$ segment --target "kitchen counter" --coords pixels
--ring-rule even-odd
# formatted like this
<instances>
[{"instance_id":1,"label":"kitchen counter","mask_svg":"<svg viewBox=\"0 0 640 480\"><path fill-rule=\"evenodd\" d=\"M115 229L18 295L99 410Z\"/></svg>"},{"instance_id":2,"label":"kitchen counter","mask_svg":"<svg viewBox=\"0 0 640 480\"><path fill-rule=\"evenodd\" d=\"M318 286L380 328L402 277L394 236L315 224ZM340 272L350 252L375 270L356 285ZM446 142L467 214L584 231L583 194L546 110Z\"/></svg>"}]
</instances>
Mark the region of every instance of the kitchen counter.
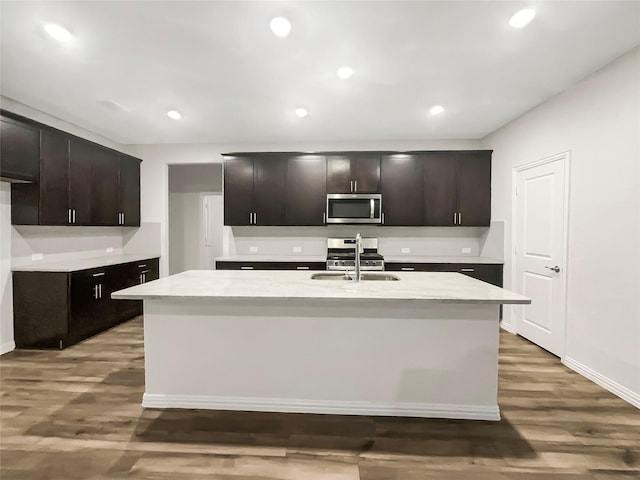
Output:
<instances>
[{"instance_id":1,"label":"kitchen counter","mask_svg":"<svg viewBox=\"0 0 640 480\"><path fill-rule=\"evenodd\" d=\"M289 255L291 256L283 255L255 255L247 254L245 255L236 255L224 256L213 258L217 262L293 262L326 262L326 255Z\"/></svg>"},{"instance_id":2,"label":"kitchen counter","mask_svg":"<svg viewBox=\"0 0 640 480\"><path fill-rule=\"evenodd\" d=\"M379 302L386 300L410 300L428 302L506 304L530 303L529 299L520 295L457 273L433 272L394 272L400 281L363 281L359 283L341 280L311 280L311 272L287 271L255 271L250 273L242 271L224 271L192 270L113 293L112 299L164 299L197 298L212 299L217 298L246 300L260 298L284 300L294 299L315 300L339 300L343 299Z\"/></svg>"},{"instance_id":3,"label":"kitchen counter","mask_svg":"<svg viewBox=\"0 0 640 480\"><path fill-rule=\"evenodd\" d=\"M113 299L144 299L145 384L142 406L146 407L426 417L493 420L500 418L497 396L500 303L530 303L527 298L454 272L398 272L399 281L310 280L311 272L291 271L189 271L112 293Z\"/></svg>"},{"instance_id":4,"label":"kitchen counter","mask_svg":"<svg viewBox=\"0 0 640 480\"><path fill-rule=\"evenodd\" d=\"M385 254L384 259L385 263L414 263L457 264L504 264L504 261L486 257L472 256L418 256L404 255L400 256L396 255L386 256Z\"/></svg>"},{"instance_id":5,"label":"kitchen counter","mask_svg":"<svg viewBox=\"0 0 640 480\"><path fill-rule=\"evenodd\" d=\"M40 261L21 266L13 266L11 271L18 272L70 272L90 269L145 260L152 258L159 258L157 254L144 255L136 254L114 254L95 257L76 259L63 260L52 262Z\"/></svg>"}]
</instances>

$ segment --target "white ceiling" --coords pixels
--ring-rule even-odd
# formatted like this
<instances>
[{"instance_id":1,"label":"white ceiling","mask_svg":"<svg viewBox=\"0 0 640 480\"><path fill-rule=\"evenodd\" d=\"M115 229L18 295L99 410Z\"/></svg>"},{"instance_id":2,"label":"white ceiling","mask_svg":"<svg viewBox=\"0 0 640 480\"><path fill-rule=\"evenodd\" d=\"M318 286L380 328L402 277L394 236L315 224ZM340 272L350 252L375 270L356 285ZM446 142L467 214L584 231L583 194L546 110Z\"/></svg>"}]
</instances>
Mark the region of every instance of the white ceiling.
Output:
<instances>
[{"instance_id":1,"label":"white ceiling","mask_svg":"<svg viewBox=\"0 0 640 480\"><path fill-rule=\"evenodd\" d=\"M262 143L296 141L345 141L480 138L574 84L640 43L640 1L300 1L296 2L250 1L161 1L6 2L1 3L1 94L122 143ZM528 27L516 31L507 24L511 15L525 6L534 8L538 15ZM45 22L60 23L75 35L71 44L59 44L41 29ZM289 18L293 26L290 37L279 38L270 33L269 22L275 15ZM342 65L353 66L356 75L345 82L334 73ZM427 112L434 103L443 105L446 111L435 118ZM165 113L172 108L183 113L182 121L170 120ZM308 118L298 119L293 111L302 105L310 111ZM129 112L104 105L107 99L123 105Z\"/></svg>"}]
</instances>

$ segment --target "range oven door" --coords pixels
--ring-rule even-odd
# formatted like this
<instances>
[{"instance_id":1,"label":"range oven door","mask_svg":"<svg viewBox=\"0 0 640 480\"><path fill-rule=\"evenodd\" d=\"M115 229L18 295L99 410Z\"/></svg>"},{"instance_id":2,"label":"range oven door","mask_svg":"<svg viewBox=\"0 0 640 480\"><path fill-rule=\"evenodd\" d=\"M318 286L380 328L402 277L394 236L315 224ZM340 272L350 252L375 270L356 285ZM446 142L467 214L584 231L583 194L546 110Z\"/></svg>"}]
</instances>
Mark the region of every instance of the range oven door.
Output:
<instances>
[{"instance_id":1,"label":"range oven door","mask_svg":"<svg viewBox=\"0 0 640 480\"><path fill-rule=\"evenodd\" d=\"M327 194L327 224L381 224L381 194Z\"/></svg>"}]
</instances>

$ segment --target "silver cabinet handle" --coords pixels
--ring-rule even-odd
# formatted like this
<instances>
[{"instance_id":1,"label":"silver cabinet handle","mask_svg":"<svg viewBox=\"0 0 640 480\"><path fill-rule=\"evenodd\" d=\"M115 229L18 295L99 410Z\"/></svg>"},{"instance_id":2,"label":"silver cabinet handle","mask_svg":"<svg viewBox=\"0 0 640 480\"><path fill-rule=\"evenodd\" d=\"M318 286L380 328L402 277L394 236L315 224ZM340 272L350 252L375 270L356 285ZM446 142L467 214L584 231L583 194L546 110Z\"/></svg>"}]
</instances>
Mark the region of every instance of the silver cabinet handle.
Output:
<instances>
[{"instance_id":1,"label":"silver cabinet handle","mask_svg":"<svg viewBox=\"0 0 640 480\"><path fill-rule=\"evenodd\" d=\"M122 216L122 225L126 224L125 223L125 214L123 211Z\"/></svg>"},{"instance_id":2,"label":"silver cabinet handle","mask_svg":"<svg viewBox=\"0 0 640 480\"><path fill-rule=\"evenodd\" d=\"M386 214L382 213L381 222L383 225L385 222L385 215Z\"/></svg>"},{"instance_id":3,"label":"silver cabinet handle","mask_svg":"<svg viewBox=\"0 0 640 480\"><path fill-rule=\"evenodd\" d=\"M461 225L461 213L458 213L458 225Z\"/></svg>"},{"instance_id":4,"label":"silver cabinet handle","mask_svg":"<svg viewBox=\"0 0 640 480\"><path fill-rule=\"evenodd\" d=\"M545 266L546 269L549 269L557 273L559 273L561 269L560 268L560 267L556 265L557 266L551 267Z\"/></svg>"},{"instance_id":5,"label":"silver cabinet handle","mask_svg":"<svg viewBox=\"0 0 640 480\"><path fill-rule=\"evenodd\" d=\"M138 265L138 268L143 268L147 266L146 264L142 264Z\"/></svg>"},{"instance_id":6,"label":"silver cabinet handle","mask_svg":"<svg viewBox=\"0 0 640 480\"><path fill-rule=\"evenodd\" d=\"M322 219L322 223L325 224L326 222L326 212L323 212Z\"/></svg>"},{"instance_id":7,"label":"silver cabinet handle","mask_svg":"<svg viewBox=\"0 0 640 480\"><path fill-rule=\"evenodd\" d=\"M354 190L353 189L353 180L351 180L350 183L350 191L352 194Z\"/></svg>"},{"instance_id":8,"label":"silver cabinet handle","mask_svg":"<svg viewBox=\"0 0 640 480\"><path fill-rule=\"evenodd\" d=\"M71 224L72 222L71 213L71 209L68 209L68 223Z\"/></svg>"},{"instance_id":9,"label":"silver cabinet handle","mask_svg":"<svg viewBox=\"0 0 640 480\"><path fill-rule=\"evenodd\" d=\"M99 272L101 273L96 273L91 276L96 277L104 276L105 274L105 272Z\"/></svg>"},{"instance_id":10,"label":"silver cabinet handle","mask_svg":"<svg viewBox=\"0 0 640 480\"><path fill-rule=\"evenodd\" d=\"M354 181L354 192L357 192L357 181Z\"/></svg>"},{"instance_id":11,"label":"silver cabinet handle","mask_svg":"<svg viewBox=\"0 0 640 480\"><path fill-rule=\"evenodd\" d=\"M457 223L456 224L457 215L455 212L453 215L453 224L456 225Z\"/></svg>"},{"instance_id":12,"label":"silver cabinet handle","mask_svg":"<svg viewBox=\"0 0 640 480\"><path fill-rule=\"evenodd\" d=\"M96 284L93 289L94 295L93 293L94 299L98 299L98 284Z\"/></svg>"},{"instance_id":13,"label":"silver cabinet handle","mask_svg":"<svg viewBox=\"0 0 640 480\"><path fill-rule=\"evenodd\" d=\"M401 267L401 271L415 271L415 268L413 267Z\"/></svg>"},{"instance_id":14,"label":"silver cabinet handle","mask_svg":"<svg viewBox=\"0 0 640 480\"><path fill-rule=\"evenodd\" d=\"M142 274L143 282L144 283L146 283L146 273L144 273Z\"/></svg>"},{"instance_id":15,"label":"silver cabinet handle","mask_svg":"<svg viewBox=\"0 0 640 480\"><path fill-rule=\"evenodd\" d=\"M240 269L243 270L252 270L255 268L252 266L241 266Z\"/></svg>"},{"instance_id":16,"label":"silver cabinet handle","mask_svg":"<svg viewBox=\"0 0 640 480\"><path fill-rule=\"evenodd\" d=\"M140 284L144 283L143 278L144 278L144 274L139 274L139 282Z\"/></svg>"},{"instance_id":17,"label":"silver cabinet handle","mask_svg":"<svg viewBox=\"0 0 640 480\"><path fill-rule=\"evenodd\" d=\"M308 266L297 266L296 269L299 270L308 270L311 268Z\"/></svg>"},{"instance_id":18,"label":"silver cabinet handle","mask_svg":"<svg viewBox=\"0 0 640 480\"><path fill-rule=\"evenodd\" d=\"M253 216L252 211L249 215L249 223L250 225L253 224Z\"/></svg>"},{"instance_id":19,"label":"silver cabinet handle","mask_svg":"<svg viewBox=\"0 0 640 480\"><path fill-rule=\"evenodd\" d=\"M72 223L76 224L76 211L74 208L72 211L72 219L73 219Z\"/></svg>"},{"instance_id":20,"label":"silver cabinet handle","mask_svg":"<svg viewBox=\"0 0 640 480\"><path fill-rule=\"evenodd\" d=\"M254 225L257 225L257 213L254 212Z\"/></svg>"},{"instance_id":21,"label":"silver cabinet handle","mask_svg":"<svg viewBox=\"0 0 640 480\"><path fill-rule=\"evenodd\" d=\"M99 293L101 299L102 297L102 284L99 284Z\"/></svg>"},{"instance_id":22,"label":"silver cabinet handle","mask_svg":"<svg viewBox=\"0 0 640 480\"><path fill-rule=\"evenodd\" d=\"M461 268L460 271L463 272L473 272L476 270L473 268Z\"/></svg>"}]
</instances>

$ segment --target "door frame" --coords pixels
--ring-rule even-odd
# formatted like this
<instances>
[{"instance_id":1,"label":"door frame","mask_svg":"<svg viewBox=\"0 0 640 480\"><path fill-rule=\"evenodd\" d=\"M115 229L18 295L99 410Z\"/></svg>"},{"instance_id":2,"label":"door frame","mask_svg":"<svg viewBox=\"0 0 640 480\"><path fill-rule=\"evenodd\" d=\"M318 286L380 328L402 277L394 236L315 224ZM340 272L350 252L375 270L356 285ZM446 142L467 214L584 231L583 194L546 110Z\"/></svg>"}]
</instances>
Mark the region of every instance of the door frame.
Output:
<instances>
[{"instance_id":1,"label":"door frame","mask_svg":"<svg viewBox=\"0 0 640 480\"><path fill-rule=\"evenodd\" d=\"M563 228L562 251L564 258L564 264L560 265L564 274L561 278L560 294L564 303L562 328L563 338L562 351L559 359L564 360L567 351L568 325L567 319L568 279L569 272L568 268L569 260L568 256L570 209L570 183L571 161L571 150L563 151L513 168L512 177L512 200L511 237L512 241L511 250L511 270L512 290L516 290L517 280L517 260L516 249L518 225L517 220L518 215L517 208L517 185L519 173L539 166L559 161L563 162L564 169ZM514 314L516 308L524 308L521 306L511 306L511 313L513 333L518 334L518 315Z\"/></svg>"}]
</instances>

